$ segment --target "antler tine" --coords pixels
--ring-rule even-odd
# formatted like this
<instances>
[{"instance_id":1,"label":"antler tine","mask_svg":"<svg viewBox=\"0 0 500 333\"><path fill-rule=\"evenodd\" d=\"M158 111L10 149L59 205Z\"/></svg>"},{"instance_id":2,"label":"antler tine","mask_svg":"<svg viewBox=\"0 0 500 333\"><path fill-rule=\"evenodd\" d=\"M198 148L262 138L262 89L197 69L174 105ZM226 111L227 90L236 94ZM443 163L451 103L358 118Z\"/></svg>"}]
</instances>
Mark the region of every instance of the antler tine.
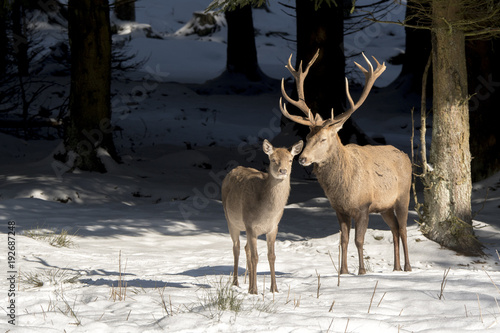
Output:
<instances>
[{"instance_id":1,"label":"antler tine","mask_svg":"<svg viewBox=\"0 0 500 333\"><path fill-rule=\"evenodd\" d=\"M385 69L385 62L381 65L378 61L373 55L372 57L375 61L377 64L377 68L378 70L380 66L384 66L383 67L382 73Z\"/></svg>"},{"instance_id":2,"label":"antler tine","mask_svg":"<svg viewBox=\"0 0 500 333\"><path fill-rule=\"evenodd\" d=\"M386 68L385 63L380 64L374 56L373 58L377 64L377 68L374 70L372 65L366 56L362 53L363 56L369 67L368 70L359 64L355 62L356 66L362 71L365 76L365 86L359 99L355 104L352 98L349 91L349 85L346 77L346 95L349 102L350 106L349 110L348 110L335 119L335 123L341 122L345 122L352 114L355 111L362 105L368 96L375 82L380 75L384 72Z\"/></svg>"},{"instance_id":3,"label":"antler tine","mask_svg":"<svg viewBox=\"0 0 500 333\"><path fill-rule=\"evenodd\" d=\"M362 66L359 63L355 62L354 63L363 73L365 76L365 78L371 74L373 74L373 67L371 63L366 56L365 56L363 52L362 55L363 57L367 63L369 67L369 70L367 70Z\"/></svg>"},{"instance_id":4,"label":"antler tine","mask_svg":"<svg viewBox=\"0 0 500 333\"><path fill-rule=\"evenodd\" d=\"M302 71L302 61L300 62L299 67L299 71L298 76L295 76L299 100L304 102L305 105L304 87L304 83L305 79L308 74L310 68L314 63L318 57L319 55L319 48L313 57L309 62L304 71ZM306 104L307 110L309 110L309 109Z\"/></svg>"},{"instance_id":5,"label":"antler tine","mask_svg":"<svg viewBox=\"0 0 500 333\"><path fill-rule=\"evenodd\" d=\"M295 78L294 72L295 74L296 72L292 64L291 65L291 61L293 54L294 53L292 53L289 58L288 61L287 65L285 66L292 74Z\"/></svg>"},{"instance_id":6,"label":"antler tine","mask_svg":"<svg viewBox=\"0 0 500 333\"><path fill-rule=\"evenodd\" d=\"M350 94L349 87L349 83L347 77L345 79L346 91L346 95L350 105L350 110L354 110L352 111L353 113L355 109L355 105L351 95Z\"/></svg>"},{"instance_id":7,"label":"antler tine","mask_svg":"<svg viewBox=\"0 0 500 333\"><path fill-rule=\"evenodd\" d=\"M369 66L369 70L367 70L362 66L356 62L353 63L362 71L365 76L366 80L372 77L376 77L372 80L374 81L386 70L385 62L382 64L379 63L377 59L373 56L372 57L375 61L377 65L375 72L372 65L368 58L366 57L364 53L361 54Z\"/></svg>"},{"instance_id":8,"label":"antler tine","mask_svg":"<svg viewBox=\"0 0 500 333\"><path fill-rule=\"evenodd\" d=\"M349 109L334 119L332 113L332 118L329 124L333 124L344 123L352 114L355 111L363 104L369 94L374 83L379 76L384 72L386 68L385 63L380 64L376 58L372 56L375 61L378 67L374 70L372 65L366 56L362 52L362 55L367 63L369 68L368 70L359 64L354 62L357 67L362 71L365 76L365 86L361 95L357 103L354 103L351 95L349 89L349 83L347 78L345 79L346 85L346 96L348 100L350 107Z\"/></svg>"},{"instance_id":9,"label":"antler tine","mask_svg":"<svg viewBox=\"0 0 500 333\"><path fill-rule=\"evenodd\" d=\"M356 109L354 102L350 94L349 89L349 85L347 77L345 78L346 92L346 96L350 105L349 109L338 116L334 118L334 113L332 107L331 113L331 117L325 125L331 125L340 123L344 123L352 114Z\"/></svg>"},{"instance_id":10,"label":"antler tine","mask_svg":"<svg viewBox=\"0 0 500 333\"><path fill-rule=\"evenodd\" d=\"M282 94L286 101L295 106L307 115L309 114L309 109L304 100L299 93L299 99L300 100L296 101L289 97L285 90L284 85L284 79L282 79L281 86L281 90ZM297 82L297 86L299 85Z\"/></svg>"},{"instance_id":11,"label":"antler tine","mask_svg":"<svg viewBox=\"0 0 500 333\"><path fill-rule=\"evenodd\" d=\"M304 81L312 64L314 63L319 55L319 50L318 50L306 67L304 71L302 68L302 60L299 64L298 71L294 69L294 68L291 62L293 54L290 55L287 65L285 66L290 72L295 79L298 97L297 101L290 98L287 94L284 87L284 79L282 79L281 88L282 95L285 100L299 109L307 116L307 119L303 117L295 116L290 115L282 104L280 99L280 107L284 115L288 118L299 123L303 124L307 121L309 122L305 125L311 126L315 124L315 119L312 115L310 109L307 105L305 101L304 92Z\"/></svg>"},{"instance_id":12,"label":"antler tine","mask_svg":"<svg viewBox=\"0 0 500 333\"><path fill-rule=\"evenodd\" d=\"M311 118L311 114L310 110L307 118L299 116L294 115L290 115L286 108L285 102L284 104L281 97L279 102L281 111L284 116L293 121L297 123L305 125L310 126L312 125Z\"/></svg>"},{"instance_id":13,"label":"antler tine","mask_svg":"<svg viewBox=\"0 0 500 333\"><path fill-rule=\"evenodd\" d=\"M307 66L305 71L304 72L304 78L308 73L309 69L314 63L318 57L319 55L319 50L320 52L319 48L313 57L309 62ZM301 63L302 65L302 62Z\"/></svg>"}]
</instances>

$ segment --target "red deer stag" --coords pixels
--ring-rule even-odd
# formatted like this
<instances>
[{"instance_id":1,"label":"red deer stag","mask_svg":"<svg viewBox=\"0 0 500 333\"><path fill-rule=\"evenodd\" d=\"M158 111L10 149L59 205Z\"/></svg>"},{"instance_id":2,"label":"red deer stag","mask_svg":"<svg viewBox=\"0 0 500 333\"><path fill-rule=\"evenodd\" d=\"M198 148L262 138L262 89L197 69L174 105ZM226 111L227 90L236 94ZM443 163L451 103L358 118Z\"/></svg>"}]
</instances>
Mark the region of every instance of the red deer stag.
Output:
<instances>
[{"instance_id":1,"label":"red deer stag","mask_svg":"<svg viewBox=\"0 0 500 333\"><path fill-rule=\"evenodd\" d=\"M281 87L283 97L290 103L305 113L305 117L290 114L280 97L280 107L282 114L293 121L310 127L310 132L307 136L306 146L299 158L299 163L304 166L313 165L313 171L337 215L340 224L342 261L340 274L348 274L347 259L347 250L352 218L355 225L355 242L359 258L359 274L365 274L363 255L364 238L368 225L370 213L380 213L392 232L394 247L394 270L401 270L399 251L400 237L403 247L405 260L404 271L412 271L408 256L407 233L407 222L412 170L411 162L406 154L390 145L376 146L361 146L354 144L343 145L337 134L347 119L363 104L376 80L386 69L385 63L381 64L375 59L378 67L374 70L369 60L362 54L368 65L368 70L355 63L365 76L365 86L356 105L349 92L349 85L346 77L346 94L351 108L335 118L332 110L330 119L323 120L319 114L313 115L304 98L304 81L311 66L319 56L319 49L303 72L301 62L297 72L291 65L291 54L287 67L295 78L298 95L298 101L293 100L286 94L283 79Z\"/></svg>"},{"instance_id":2,"label":"red deer stag","mask_svg":"<svg viewBox=\"0 0 500 333\"><path fill-rule=\"evenodd\" d=\"M271 274L270 292L278 292L275 275L275 253L274 246L279 224L290 192L290 179L293 157L301 152L303 145L303 141L299 141L289 149L283 148L274 148L268 140L264 140L263 150L270 158L269 173L265 173L252 168L248 168L240 166L232 170L225 178L222 184L222 201L230 235L233 242L234 268L233 284L238 286L238 264L240 249L239 233L246 230L247 243L245 247L249 277L249 294L257 294L257 265L258 261L257 244L257 237L262 234L266 234L268 250L268 258Z\"/></svg>"}]
</instances>

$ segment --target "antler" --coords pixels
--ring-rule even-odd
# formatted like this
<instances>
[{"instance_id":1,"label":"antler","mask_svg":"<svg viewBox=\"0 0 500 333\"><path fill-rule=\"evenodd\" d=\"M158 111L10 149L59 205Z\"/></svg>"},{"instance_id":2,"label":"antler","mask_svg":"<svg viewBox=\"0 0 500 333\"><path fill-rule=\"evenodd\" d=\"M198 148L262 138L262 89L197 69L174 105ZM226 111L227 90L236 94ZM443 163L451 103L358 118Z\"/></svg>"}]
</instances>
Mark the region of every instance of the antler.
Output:
<instances>
[{"instance_id":1,"label":"antler","mask_svg":"<svg viewBox=\"0 0 500 333\"><path fill-rule=\"evenodd\" d=\"M286 117L295 122L303 125L312 126L316 124L316 120L322 120L318 113L315 119L312 115L310 108L306 105L304 94L304 81L308 73L309 69L318 57L319 53L319 48L318 50L306 67L305 71L302 70L302 60L299 65L298 71L295 70L291 64L292 54L290 56L286 67L294 77L296 84L298 96L298 100L296 101L290 98L285 91L284 84L284 79L282 79L281 85L281 89L283 97L291 104L295 106L303 112L307 117L303 117L294 115L290 115L286 108L286 104L282 102L282 98L280 98L280 107L281 111Z\"/></svg>"},{"instance_id":2,"label":"antler","mask_svg":"<svg viewBox=\"0 0 500 333\"><path fill-rule=\"evenodd\" d=\"M333 108L332 111L332 118L328 120L328 124L343 124L364 102L368 96L375 82L380 75L385 71L386 67L384 61L381 65L373 55L372 57L377 64L377 68L374 70L372 65L368 58L362 52L362 55L369 67L368 71L362 66L358 63L354 62L357 67L362 71L365 76L365 85L362 93L359 99L355 105L349 91L349 84L347 78L345 79L346 83L346 95L350 105L350 109L335 118L333 116Z\"/></svg>"},{"instance_id":3,"label":"antler","mask_svg":"<svg viewBox=\"0 0 500 333\"><path fill-rule=\"evenodd\" d=\"M291 120L297 123L309 126L324 126L336 124L342 124L363 104L370 92L376 80L386 70L385 62L380 64L376 58L372 56L378 66L374 71L372 64L362 52L362 54L369 67L368 71L358 63L354 62L357 67L362 71L365 76L365 86L361 95L356 104L354 103L349 91L349 86L347 78L345 79L346 83L346 95L351 108L334 119L333 107L331 111L331 119L323 120L319 113L313 118L311 111L305 102L303 87L304 87L304 81L312 64L315 62L319 54L319 49L307 66L304 72L302 69L302 61L299 65L299 69L297 72L291 64L291 54L286 67L295 78L299 100L295 101L286 94L284 87L284 79L282 79L281 89L283 97L290 103L300 109L307 117L303 117L289 114L285 105L280 97L280 108L282 113Z\"/></svg>"}]
</instances>

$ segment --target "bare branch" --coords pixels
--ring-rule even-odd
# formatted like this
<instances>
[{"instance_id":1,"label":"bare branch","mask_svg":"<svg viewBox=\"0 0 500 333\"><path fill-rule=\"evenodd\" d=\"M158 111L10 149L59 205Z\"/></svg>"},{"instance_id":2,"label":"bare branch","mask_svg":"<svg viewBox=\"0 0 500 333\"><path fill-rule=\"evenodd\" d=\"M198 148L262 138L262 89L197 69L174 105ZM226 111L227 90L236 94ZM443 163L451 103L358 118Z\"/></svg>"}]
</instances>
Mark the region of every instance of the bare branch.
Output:
<instances>
[{"instance_id":1,"label":"bare branch","mask_svg":"<svg viewBox=\"0 0 500 333\"><path fill-rule=\"evenodd\" d=\"M461 30L467 38L478 39L482 39L489 38L500 35L500 2L493 0L483 0L479 1L459 0L462 10L460 15L460 19L446 22L450 30ZM414 29L433 30L433 18L430 4L434 1L439 0L423 0L413 2L411 5L407 4L407 11L410 7L415 14L408 15L404 21L388 21L380 20L371 15L373 17L365 19L372 22L394 24Z\"/></svg>"}]
</instances>

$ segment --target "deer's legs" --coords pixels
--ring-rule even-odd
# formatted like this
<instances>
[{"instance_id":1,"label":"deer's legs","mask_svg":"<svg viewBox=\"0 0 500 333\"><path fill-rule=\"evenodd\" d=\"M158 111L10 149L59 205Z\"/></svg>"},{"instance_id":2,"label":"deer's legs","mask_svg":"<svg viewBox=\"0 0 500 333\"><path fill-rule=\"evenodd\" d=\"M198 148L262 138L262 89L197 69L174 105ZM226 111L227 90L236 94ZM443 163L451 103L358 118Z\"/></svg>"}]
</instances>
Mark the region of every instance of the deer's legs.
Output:
<instances>
[{"instance_id":1,"label":"deer's legs","mask_svg":"<svg viewBox=\"0 0 500 333\"><path fill-rule=\"evenodd\" d=\"M337 217L339 221L340 228L341 234L341 250L342 256L341 263L340 274L348 274L347 259L347 251L349 239L349 235L351 224L351 220L349 216L337 212Z\"/></svg>"},{"instance_id":2,"label":"deer's legs","mask_svg":"<svg viewBox=\"0 0 500 333\"><path fill-rule=\"evenodd\" d=\"M238 279L238 275L240 248L240 242L239 237L240 231L228 224L228 228L230 233L233 244L234 267L233 274L233 285L238 286L239 286Z\"/></svg>"},{"instance_id":3,"label":"deer's legs","mask_svg":"<svg viewBox=\"0 0 500 333\"><path fill-rule=\"evenodd\" d=\"M400 236L400 227L395 215L392 209L391 209L380 214L386 223L390 228L393 236L394 252L394 271L401 271L400 258L399 244Z\"/></svg>"},{"instance_id":4,"label":"deer's legs","mask_svg":"<svg viewBox=\"0 0 500 333\"><path fill-rule=\"evenodd\" d=\"M364 258L363 251L364 239L365 235L368 225L369 216L368 212L361 212L355 219L355 244L357 248L358 252L359 264L359 269L358 274L360 275L367 274L364 266Z\"/></svg>"},{"instance_id":5,"label":"deer's legs","mask_svg":"<svg viewBox=\"0 0 500 333\"><path fill-rule=\"evenodd\" d=\"M248 272L249 280L249 294L257 294L257 265L258 261L257 242L257 237L251 230L247 229L246 231L247 241L245 248L247 259Z\"/></svg>"},{"instance_id":6,"label":"deer's legs","mask_svg":"<svg viewBox=\"0 0 500 333\"><path fill-rule=\"evenodd\" d=\"M267 244L268 250L268 259L270 268L271 276L271 284L270 291L274 293L274 292L278 292L278 291L275 274L275 261L276 257L275 252L275 242L278 229L277 226L275 229L266 235Z\"/></svg>"},{"instance_id":7,"label":"deer's legs","mask_svg":"<svg viewBox=\"0 0 500 333\"><path fill-rule=\"evenodd\" d=\"M402 205L396 206L396 214L399 227L399 231L403 247L404 254L405 260L404 271L412 271L409 259L408 249L407 236L407 229L408 207L408 203Z\"/></svg>"}]
</instances>

